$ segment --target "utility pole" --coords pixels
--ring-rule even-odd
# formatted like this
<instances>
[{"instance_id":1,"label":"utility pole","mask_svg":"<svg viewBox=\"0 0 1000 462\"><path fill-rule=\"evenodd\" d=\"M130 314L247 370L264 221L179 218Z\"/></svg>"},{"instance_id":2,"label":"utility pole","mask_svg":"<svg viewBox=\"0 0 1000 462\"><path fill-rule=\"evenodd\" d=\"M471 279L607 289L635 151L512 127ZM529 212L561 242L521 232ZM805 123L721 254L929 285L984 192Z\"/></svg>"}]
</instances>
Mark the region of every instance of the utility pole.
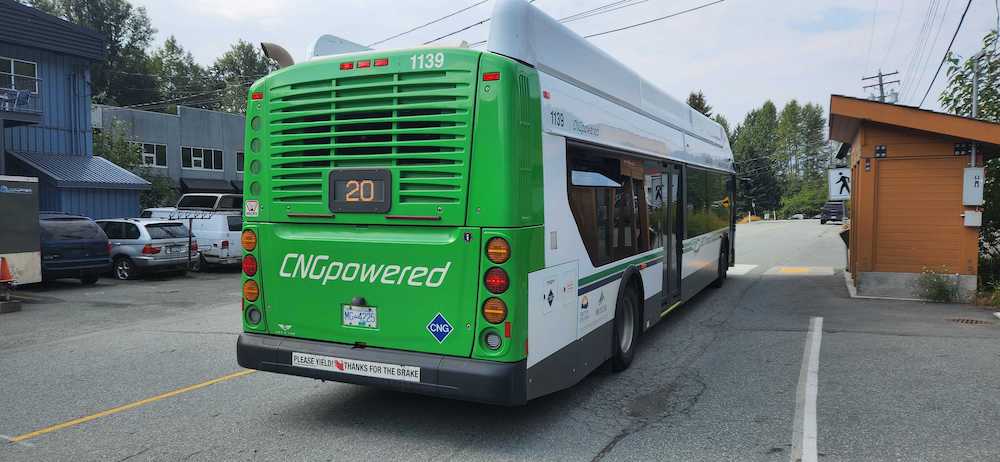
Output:
<instances>
[{"instance_id":1,"label":"utility pole","mask_svg":"<svg viewBox=\"0 0 1000 462\"><path fill-rule=\"evenodd\" d=\"M972 97L972 119L978 119L978 92L980 68L980 61L984 54L984 50L972 56L973 66ZM976 143L974 140L971 144L970 164L971 168L976 166L976 160L977 154Z\"/></svg>"},{"instance_id":2,"label":"utility pole","mask_svg":"<svg viewBox=\"0 0 1000 462\"><path fill-rule=\"evenodd\" d=\"M900 81L896 80L885 82L883 78L898 74L898 71L886 74L882 74L881 68L876 76L861 78L862 82L874 79L878 79L878 83L870 85L864 86L863 89L878 87L879 89L879 101L884 103L886 100L885 85L896 84L900 83Z\"/></svg>"}]
</instances>

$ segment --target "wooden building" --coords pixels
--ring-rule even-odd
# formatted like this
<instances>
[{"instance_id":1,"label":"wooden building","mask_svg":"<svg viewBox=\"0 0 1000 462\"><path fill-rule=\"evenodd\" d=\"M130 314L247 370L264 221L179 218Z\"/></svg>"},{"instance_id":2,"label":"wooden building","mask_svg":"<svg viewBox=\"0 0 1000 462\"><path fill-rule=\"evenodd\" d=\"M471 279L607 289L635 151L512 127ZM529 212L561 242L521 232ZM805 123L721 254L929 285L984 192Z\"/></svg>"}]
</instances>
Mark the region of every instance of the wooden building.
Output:
<instances>
[{"instance_id":1,"label":"wooden building","mask_svg":"<svg viewBox=\"0 0 1000 462\"><path fill-rule=\"evenodd\" d=\"M922 271L931 270L955 274L963 298L970 297L976 291L979 227L975 224L982 206L966 205L979 187L980 194L985 175L968 167L983 166L983 159L1000 154L1000 124L905 106L835 95L830 102L830 138L845 143L837 157L848 157L852 173L848 269L861 295L915 297L916 280ZM977 146L974 160L972 146Z\"/></svg>"}]
</instances>

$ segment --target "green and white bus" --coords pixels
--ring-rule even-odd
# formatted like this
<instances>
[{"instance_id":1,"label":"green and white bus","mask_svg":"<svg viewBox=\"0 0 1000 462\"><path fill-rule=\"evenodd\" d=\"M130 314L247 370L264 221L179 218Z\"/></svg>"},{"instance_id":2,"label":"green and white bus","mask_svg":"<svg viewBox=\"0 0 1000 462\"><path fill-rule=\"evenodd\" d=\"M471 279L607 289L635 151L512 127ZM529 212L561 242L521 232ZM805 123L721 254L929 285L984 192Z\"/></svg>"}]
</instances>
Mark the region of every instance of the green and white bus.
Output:
<instances>
[{"instance_id":1,"label":"green and white bus","mask_svg":"<svg viewBox=\"0 0 1000 462\"><path fill-rule=\"evenodd\" d=\"M604 363L619 371L631 363L638 337L673 309L712 283L722 284L734 255L733 158L722 127L668 95L524 0L498 0L485 52L462 47L369 50L318 57L280 69L258 81L250 88L246 130L243 289L243 329L237 347L239 365L253 369L512 406L573 385Z\"/></svg>"}]
</instances>

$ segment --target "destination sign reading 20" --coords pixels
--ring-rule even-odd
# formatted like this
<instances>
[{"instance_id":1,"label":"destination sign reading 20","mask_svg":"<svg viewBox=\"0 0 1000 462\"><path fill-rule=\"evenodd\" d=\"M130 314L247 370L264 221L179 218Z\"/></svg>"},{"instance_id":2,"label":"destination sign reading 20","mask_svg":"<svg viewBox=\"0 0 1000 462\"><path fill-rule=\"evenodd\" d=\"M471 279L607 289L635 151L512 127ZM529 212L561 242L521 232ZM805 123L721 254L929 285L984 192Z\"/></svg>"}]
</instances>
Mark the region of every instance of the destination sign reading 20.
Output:
<instances>
[{"instance_id":1,"label":"destination sign reading 20","mask_svg":"<svg viewBox=\"0 0 1000 462\"><path fill-rule=\"evenodd\" d=\"M385 169L340 169L330 172L330 211L335 212L359 212L382 213L388 212L391 207L391 201L387 192L391 186L391 174Z\"/></svg>"}]
</instances>

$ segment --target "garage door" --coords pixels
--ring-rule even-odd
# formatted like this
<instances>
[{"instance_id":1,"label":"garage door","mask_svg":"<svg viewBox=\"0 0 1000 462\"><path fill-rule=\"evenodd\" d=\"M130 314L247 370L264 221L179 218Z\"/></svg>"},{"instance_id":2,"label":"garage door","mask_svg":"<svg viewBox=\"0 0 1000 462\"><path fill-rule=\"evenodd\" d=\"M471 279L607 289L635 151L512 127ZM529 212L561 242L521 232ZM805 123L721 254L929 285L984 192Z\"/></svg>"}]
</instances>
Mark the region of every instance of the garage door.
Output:
<instances>
[{"instance_id":1,"label":"garage door","mask_svg":"<svg viewBox=\"0 0 1000 462\"><path fill-rule=\"evenodd\" d=\"M965 234L961 216L964 210L962 203L963 166L968 161L964 156L951 158L915 159L879 159L877 167L877 205L875 256L875 272L920 272L926 267L946 266L951 271L963 270L962 247Z\"/></svg>"}]
</instances>

